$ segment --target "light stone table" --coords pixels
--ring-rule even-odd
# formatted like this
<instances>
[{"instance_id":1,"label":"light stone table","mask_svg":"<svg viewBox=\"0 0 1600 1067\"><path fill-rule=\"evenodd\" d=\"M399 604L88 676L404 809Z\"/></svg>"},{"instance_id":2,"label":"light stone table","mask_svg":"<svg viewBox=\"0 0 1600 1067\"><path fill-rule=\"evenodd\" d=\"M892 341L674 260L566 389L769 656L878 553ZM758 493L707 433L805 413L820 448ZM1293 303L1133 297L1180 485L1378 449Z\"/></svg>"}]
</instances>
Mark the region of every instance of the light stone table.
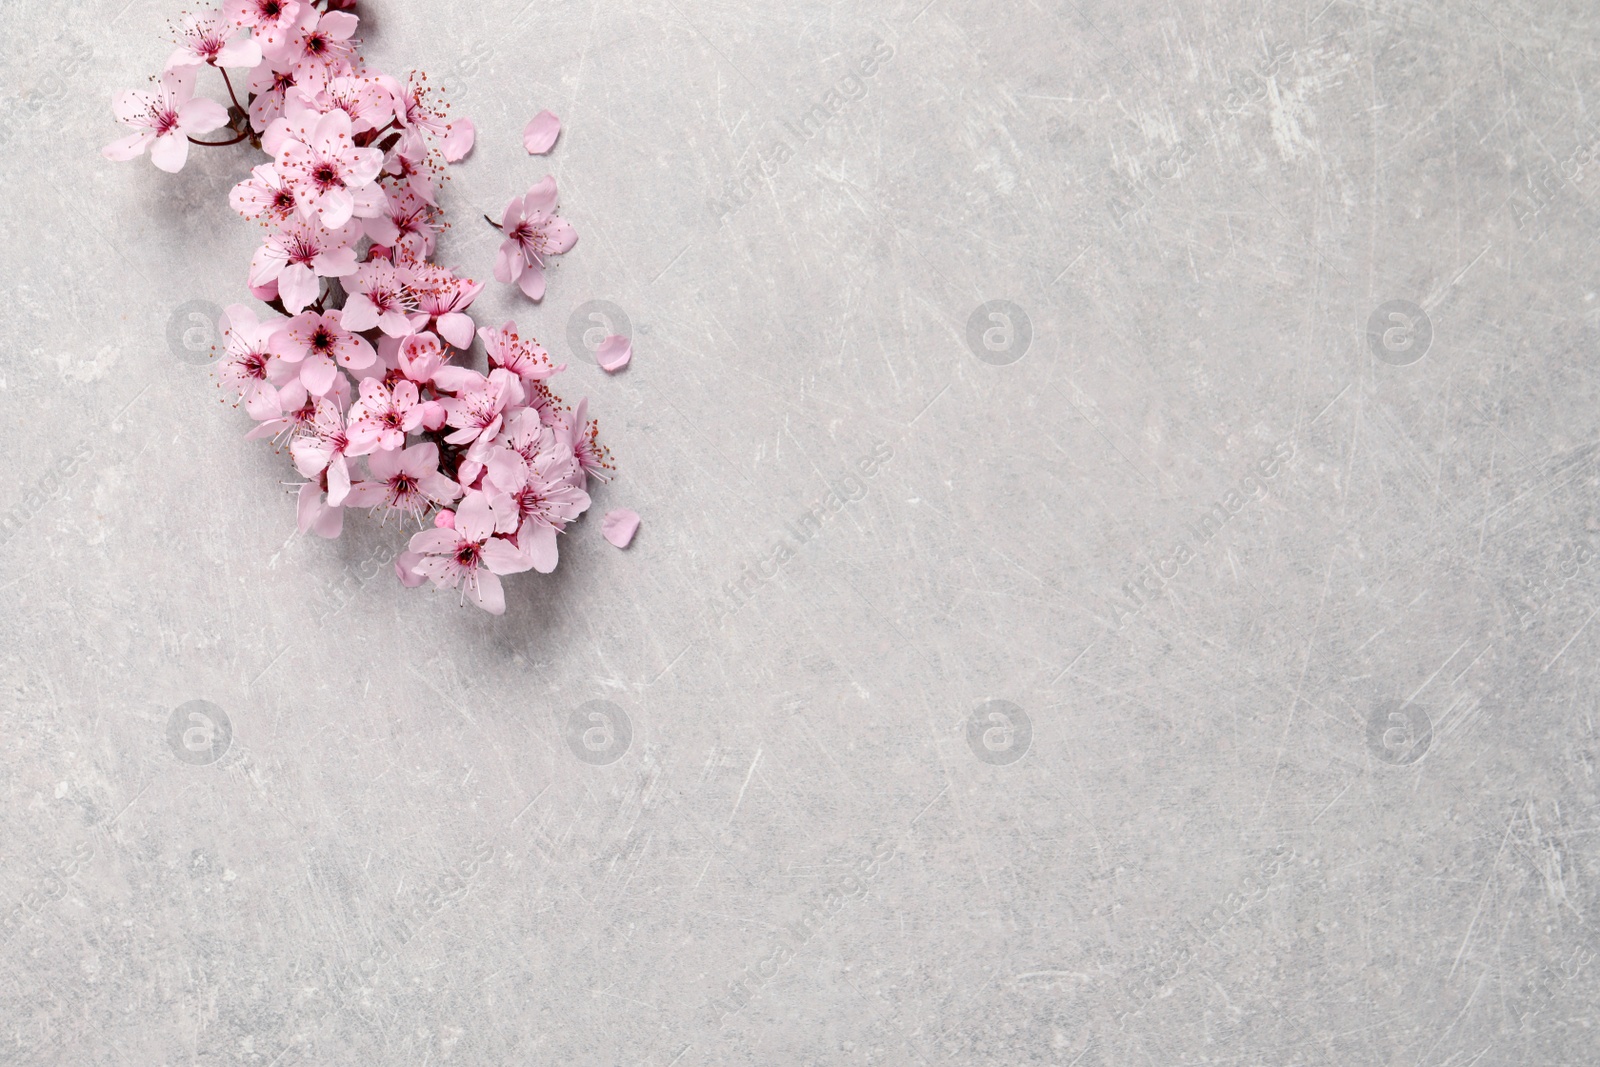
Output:
<instances>
[{"instance_id":1,"label":"light stone table","mask_svg":"<svg viewBox=\"0 0 1600 1067\"><path fill-rule=\"evenodd\" d=\"M426 68L479 127L479 145L446 188L442 259L487 278L497 237L478 217L552 172L579 237L539 306L494 283L473 308L481 324L514 317L570 366L559 387L588 397L621 470L563 544L559 571L511 578L501 619L393 580L397 530L354 519L338 543L295 535L288 459L252 441L206 367L208 310L240 300L256 231L227 211L226 191L257 158L244 148L202 152L175 178L97 154L118 133L108 102L164 62L170 0L7 0L0 6L4 477L0 586L0 1063L84 1065L1185 1065L1539 1067L1600 1064L1597 403L1600 11L1587 3L910 0L580 0L368 3L367 53L385 69ZM613 327L634 337L634 364L607 376L585 347ZM554 153L530 159L519 133L546 106L566 123ZM626 552L600 538L599 515L623 506L644 517Z\"/></svg>"}]
</instances>

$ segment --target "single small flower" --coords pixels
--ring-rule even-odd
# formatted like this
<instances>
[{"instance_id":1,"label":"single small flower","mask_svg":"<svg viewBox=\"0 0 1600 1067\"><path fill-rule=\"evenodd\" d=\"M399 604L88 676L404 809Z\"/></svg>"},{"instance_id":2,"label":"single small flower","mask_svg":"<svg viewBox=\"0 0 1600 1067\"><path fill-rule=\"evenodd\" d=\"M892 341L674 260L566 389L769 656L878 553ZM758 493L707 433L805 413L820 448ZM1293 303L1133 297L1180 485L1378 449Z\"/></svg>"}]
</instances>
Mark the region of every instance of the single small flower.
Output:
<instances>
[{"instance_id":1,"label":"single small flower","mask_svg":"<svg viewBox=\"0 0 1600 1067\"><path fill-rule=\"evenodd\" d=\"M345 277L357 271L356 252L352 246L360 238L360 227L352 222L331 231L316 221L304 221L297 218L286 221L269 234L252 259L248 283L253 287L276 281L284 306L292 314L298 314L316 300L320 288L319 277Z\"/></svg>"},{"instance_id":2,"label":"single small flower","mask_svg":"<svg viewBox=\"0 0 1600 1067\"><path fill-rule=\"evenodd\" d=\"M263 63L252 70L247 81L248 89L253 96L248 109L252 127L258 133L263 133L277 120L284 116L288 97L296 87L294 71L274 71L269 63Z\"/></svg>"},{"instance_id":3,"label":"single small flower","mask_svg":"<svg viewBox=\"0 0 1600 1067\"><path fill-rule=\"evenodd\" d=\"M406 86L402 87L395 79L388 77L379 78L395 98L396 121L402 128L428 131L440 140L441 151L446 161L452 163L459 161L470 151L475 140L475 125L468 119L450 120L443 106L435 107L432 101L432 94L425 75L414 74Z\"/></svg>"},{"instance_id":4,"label":"single small flower","mask_svg":"<svg viewBox=\"0 0 1600 1067\"><path fill-rule=\"evenodd\" d=\"M429 578L440 588L462 588L464 597L491 614L503 614L505 610L504 593L499 576L528 570L531 565L519 548L500 534L510 533L515 527L516 517L504 499L492 499L481 491L469 490L455 514L454 528L437 528L420 531L410 539L408 549L422 557L410 567L413 572Z\"/></svg>"},{"instance_id":5,"label":"single small flower","mask_svg":"<svg viewBox=\"0 0 1600 1067\"><path fill-rule=\"evenodd\" d=\"M383 165L383 153L376 148L360 148L353 145L350 115L337 109L321 116L304 141L292 136L284 141L277 154L276 164L279 174L296 188L302 217L309 218L314 211L324 226L335 230L355 216L369 218L377 216L386 204L382 190L374 183Z\"/></svg>"},{"instance_id":6,"label":"single small flower","mask_svg":"<svg viewBox=\"0 0 1600 1067\"><path fill-rule=\"evenodd\" d=\"M350 454L359 455L404 448L407 433L417 430L422 421L423 413L416 384L404 378L389 388L378 378L368 378L360 381L360 399L350 409Z\"/></svg>"},{"instance_id":7,"label":"single small flower","mask_svg":"<svg viewBox=\"0 0 1600 1067\"><path fill-rule=\"evenodd\" d=\"M485 451L501 428L504 412L508 404L520 403L524 395L516 376L503 369L492 370L488 377L466 368L446 367L435 373L433 380L438 386L456 395L442 398L440 402L447 413L447 424L458 428L445 438L449 444L469 446L468 455L479 463L483 462L484 456L472 454L475 446L480 452Z\"/></svg>"},{"instance_id":8,"label":"single small flower","mask_svg":"<svg viewBox=\"0 0 1600 1067\"><path fill-rule=\"evenodd\" d=\"M215 368L221 383L245 403L247 411L255 410L262 389L269 386L280 387L297 377L296 370L275 357L270 353L270 340L279 323L260 323L254 311L242 304L234 304L225 309L220 323L226 352Z\"/></svg>"},{"instance_id":9,"label":"single small flower","mask_svg":"<svg viewBox=\"0 0 1600 1067\"><path fill-rule=\"evenodd\" d=\"M275 69L292 71L298 84L314 92L323 90L331 79L352 73L352 60L356 46L351 39L359 23L358 17L350 13L332 11L319 14L307 4L295 30L289 34L283 45L265 57Z\"/></svg>"},{"instance_id":10,"label":"single small flower","mask_svg":"<svg viewBox=\"0 0 1600 1067\"><path fill-rule=\"evenodd\" d=\"M253 400L247 407L248 414L259 424L246 435L246 439L271 439L280 444L310 425L315 416L316 397L310 396L296 375L280 388L269 384L259 387ZM337 387L334 392L337 400Z\"/></svg>"},{"instance_id":11,"label":"single small flower","mask_svg":"<svg viewBox=\"0 0 1600 1067\"><path fill-rule=\"evenodd\" d=\"M608 482L615 472L609 448L601 444L598 439L598 423L587 418L587 398L580 400L575 410L561 419L557 427L558 438L571 448L578 463L580 474L577 484L586 488L590 477L601 483Z\"/></svg>"},{"instance_id":12,"label":"single small flower","mask_svg":"<svg viewBox=\"0 0 1600 1067\"><path fill-rule=\"evenodd\" d=\"M272 335L271 346L274 356L300 366L300 380L312 395L322 397L334 386L341 365L350 370L362 370L376 362L376 353L365 339L342 328L339 310L332 310L321 314L309 310L298 315Z\"/></svg>"},{"instance_id":13,"label":"single small flower","mask_svg":"<svg viewBox=\"0 0 1600 1067\"><path fill-rule=\"evenodd\" d=\"M357 134L378 129L388 125L394 117L392 96L372 77L351 76L334 77L314 99L318 111L329 112L336 109L345 112L350 118L352 132Z\"/></svg>"},{"instance_id":14,"label":"single small flower","mask_svg":"<svg viewBox=\"0 0 1600 1067\"><path fill-rule=\"evenodd\" d=\"M223 12L214 9L191 14L185 19L176 50L170 56L165 67L169 70L206 64L219 67L254 68L262 62L262 45L250 37L240 40L235 38L242 28L224 16Z\"/></svg>"},{"instance_id":15,"label":"single small flower","mask_svg":"<svg viewBox=\"0 0 1600 1067\"><path fill-rule=\"evenodd\" d=\"M570 448L539 422L536 411L526 409L511 420L501 446L494 449L487 463L486 483L510 499L518 517L517 543L531 567L544 574L553 571L558 561L557 535L590 506L590 497L577 483L579 469Z\"/></svg>"},{"instance_id":16,"label":"single small flower","mask_svg":"<svg viewBox=\"0 0 1600 1067\"><path fill-rule=\"evenodd\" d=\"M504 211L501 228L505 238L498 251L494 271L496 279L505 283L517 283L529 300L541 300L545 292L545 258L569 251L577 242L577 234L569 223L553 214L557 206L558 194L555 178L548 176L531 188L525 196L513 199Z\"/></svg>"},{"instance_id":17,"label":"single small flower","mask_svg":"<svg viewBox=\"0 0 1600 1067\"><path fill-rule=\"evenodd\" d=\"M416 129L407 129L402 131L398 139L387 154L383 174L408 185L414 182L418 185L417 194L431 204L437 204L427 163L427 144Z\"/></svg>"},{"instance_id":18,"label":"single small flower","mask_svg":"<svg viewBox=\"0 0 1600 1067\"><path fill-rule=\"evenodd\" d=\"M126 161L143 154L148 147L154 166L169 173L179 172L187 160L190 136L211 133L228 125L227 109L212 99L193 96L196 71L193 67L179 67L162 73L156 91L134 90L121 92L114 98L113 110L117 120L138 131L105 147L101 154L114 161Z\"/></svg>"},{"instance_id":19,"label":"single small flower","mask_svg":"<svg viewBox=\"0 0 1600 1067\"><path fill-rule=\"evenodd\" d=\"M301 0L224 0L223 13L234 25L250 30L263 49L268 51L281 48L300 19L302 6Z\"/></svg>"},{"instance_id":20,"label":"single small flower","mask_svg":"<svg viewBox=\"0 0 1600 1067\"><path fill-rule=\"evenodd\" d=\"M296 197L293 187L286 183L273 164L267 163L253 167L252 177L235 185L230 194L230 206L243 217L250 219L266 218L281 223L296 215Z\"/></svg>"},{"instance_id":21,"label":"single small flower","mask_svg":"<svg viewBox=\"0 0 1600 1067\"><path fill-rule=\"evenodd\" d=\"M432 330L456 348L465 349L471 345L476 325L465 312L483 288L483 284L460 278L447 268L421 259L402 245L397 252L395 262L401 270L401 277L417 301L418 315L412 321L419 331Z\"/></svg>"},{"instance_id":22,"label":"single small flower","mask_svg":"<svg viewBox=\"0 0 1600 1067\"><path fill-rule=\"evenodd\" d=\"M420 384L430 382L435 374L444 364L444 349L438 338L428 331L409 335L401 341L396 354L397 366L407 379Z\"/></svg>"},{"instance_id":23,"label":"single small flower","mask_svg":"<svg viewBox=\"0 0 1600 1067\"><path fill-rule=\"evenodd\" d=\"M386 195L385 204L374 217L365 220L365 232L379 246L402 246L421 257L431 256L435 246L435 218L438 210L420 195L412 184L398 188L382 186Z\"/></svg>"},{"instance_id":24,"label":"single small flower","mask_svg":"<svg viewBox=\"0 0 1600 1067\"><path fill-rule=\"evenodd\" d=\"M374 453L368 459L367 464L373 481L382 487L382 495L378 503L390 512L398 512L410 516L420 524L424 516L431 508L448 506L463 494L460 486L438 470L438 446L431 442L425 442L407 448Z\"/></svg>"},{"instance_id":25,"label":"single small flower","mask_svg":"<svg viewBox=\"0 0 1600 1067\"><path fill-rule=\"evenodd\" d=\"M377 328L392 337L404 337L415 332L408 315L415 310L415 300L401 281L397 269L389 262L375 260L358 266L353 284L346 284L349 295L344 307L342 321L347 330L359 332Z\"/></svg>"},{"instance_id":26,"label":"single small flower","mask_svg":"<svg viewBox=\"0 0 1600 1067\"><path fill-rule=\"evenodd\" d=\"M517 334L515 321L508 321L499 329L480 328L477 332L487 352L491 367L503 367L525 379L541 379L548 378L562 368L553 365L547 351L533 338L523 339Z\"/></svg>"},{"instance_id":27,"label":"single small flower","mask_svg":"<svg viewBox=\"0 0 1600 1067\"><path fill-rule=\"evenodd\" d=\"M311 422L291 443L291 453L297 470L305 477L314 478L326 472L328 503L335 507L341 506L351 489L352 481L347 458L350 443L343 414L338 404L319 396L315 402L315 415Z\"/></svg>"}]
</instances>

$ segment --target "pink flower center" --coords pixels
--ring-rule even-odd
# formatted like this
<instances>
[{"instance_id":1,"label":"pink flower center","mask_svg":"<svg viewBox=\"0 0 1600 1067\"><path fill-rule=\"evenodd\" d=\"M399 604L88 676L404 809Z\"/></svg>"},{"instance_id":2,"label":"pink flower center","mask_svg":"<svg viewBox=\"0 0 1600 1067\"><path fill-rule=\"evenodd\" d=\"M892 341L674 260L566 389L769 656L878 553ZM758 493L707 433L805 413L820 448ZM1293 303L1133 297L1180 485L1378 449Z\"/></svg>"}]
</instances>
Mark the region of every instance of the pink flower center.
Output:
<instances>
[{"instance_id":1,"label":"pink flower center","mask_svg":"<svg viewBox=\"0 0 1600 1067\"><path fill-rule=\"evenodd\" d=\"M177 128L179 119L177 110L169 106L156 112L153 117L152 127L158 136L163 136L172 132Z\"/></svg>"},{"instance_id":2,"label":"pink flower center","mask_svg":"<svg viewBox=\"0 0 1600 1067\"><path fill-rule=\"evenodd\" d=\"M314 331L310 340L310 350L314 353L331 356L334 350L336 339L332 331L324 326L318 326Z\"/></svg>"},{"instance_id":3,"label":"pink flower center","mask_svg":"<svg viewBox=\"0 0 1600 1067\"><path fill-rule=\"evenodd\" d=\"M457 547L454 558L457 565L465 569L477 569L480 557L480 546L474 542L463 541Z\"/></svg>"},{"instance_id":4,"label":"pink flower center","mask_svg":"<svg viewBox=\"0 0 1600 1067\"><path fill-rule=\"evenodd\" d=\"M332 187L343 187L344 183L336 166L330 161L323 161L312 170L311 177L313 181L320 189L325 190Z\"/></svg>"}]
</instances>

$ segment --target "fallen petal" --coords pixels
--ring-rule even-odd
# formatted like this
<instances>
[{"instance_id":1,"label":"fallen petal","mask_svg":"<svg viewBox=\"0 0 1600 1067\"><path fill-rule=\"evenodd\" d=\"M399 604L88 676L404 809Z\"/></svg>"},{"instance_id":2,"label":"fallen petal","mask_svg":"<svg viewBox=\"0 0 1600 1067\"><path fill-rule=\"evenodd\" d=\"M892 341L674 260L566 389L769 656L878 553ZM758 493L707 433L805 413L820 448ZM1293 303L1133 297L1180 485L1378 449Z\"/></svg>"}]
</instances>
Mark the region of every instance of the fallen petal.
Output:
<instances>
[{"instance_id":1,"label":"fallen petal","mask_svg":"<svg viewBox=\"0 0 1600 1067\"><path fill-rule=\"evenodd\" d=\"M626 548L630 543L640 523L640 516L634 511L627 509L615 509L607 513L602 522L602 531L604 538L618 548Z\"/></svg>"},{"instance_id":2,"label":"fallen petal","mask_svg":"<svg viewBox=\"0 0 1600 1067\"><path fill-rule=\"evenodd\" d=\"M562 126L557 116L549 110L543 110L528 123L524 131L524 143L528 154L539 155L549 153L559 135Z\"/></svg>"},{"instance_id":3,"label":"fallen petal","mask_svg":"<svg viewBox=\"0 0 1600 1067\"><path fill-rule=\"evenodd\" d=\"M596 350L597 363L608 372L615 372L628 365L631 359L631 339L620 335L608 335Z\"/></svg>"}]
</instances>

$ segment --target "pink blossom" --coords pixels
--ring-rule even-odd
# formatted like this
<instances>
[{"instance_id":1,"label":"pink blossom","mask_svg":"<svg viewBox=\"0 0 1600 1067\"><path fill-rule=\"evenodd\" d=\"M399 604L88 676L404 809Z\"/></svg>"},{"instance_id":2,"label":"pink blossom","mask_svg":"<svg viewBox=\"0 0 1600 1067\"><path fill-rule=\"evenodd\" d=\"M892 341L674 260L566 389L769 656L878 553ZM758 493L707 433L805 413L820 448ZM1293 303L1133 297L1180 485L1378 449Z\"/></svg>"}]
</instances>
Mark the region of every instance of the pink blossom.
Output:
<instances>
[{"instance_id":1,"label":"pink blossom","mask_svg":"<svg viewBox=\"0 0 1600 1067\"><path fill-rule=\"evenodd\" d=\"M190 136L213 132L228 125L227 109L210 98L193 98L196 70L189 66L165 71L160 77L159 88L153 91L137 90L123 91L114 98L113 109L118 121L138 131L105 147L101 154L114 161L126 161L143 154L148 147L154 166L173 174L182 169L188 157Z\"/></svg>"},{"instance_id":2,"label":"pink blossom","mask_svg":"<svg viewBox=\"0 0 1600 1067\"><path fill-rule=\"evenodd\" d=\"M351 455L360 455L374 452L398 450L404 447L407 433L417 430L421 424L423 413L416 384L402 378L390 388L377 378L364 378L360 384L360 399L350 409Z\"/></svg>"},{"instance_id":3,"label":"pink blossom","mask_svg":"<svg viewBox=\"0 0 1600 1067\"><path fill-rule=\"evenodd\" d=\"M575 245L578 236L570 224L553 214L557 205L558 193L555 178L547 176L529 190L525 196L512 199L504 212L501 227L505 237L497 256L494 271L496 279L505 283L515 282L531 300L541 300L545 291L545 257L565 253Z\"/></svg>"},{"instance_id":4,"label":"pink blossom","mask_svg":"<svg viewBox=\"0 0 1600 1067\"><path fill-rule=\"evenodd\" d=\"M320 14L307 3L294 31L290 33L282 46L265 58L276 70L292 71L298 85L320 92L333 78L352 72L351 60L356 46L351 40L359 21L356 16L345 12L329 12Z\"/></svg>"},{"instance_id":5,"label":"pink blossom","mask_svg":"<svg viewBox=\"0 0 1600 1067\"><path fill-rule=\"evenodd\" d=\"M384 206L383 192L374 182L383 165L383 153L377 149L355 147L352 140L350 115L337 109L321 116L305 141L292 137L284 141L276 159L277 171L296 188L301 215L309 218L312 211L316 212L324 226L334 229L346 224L354 214L367 219L376 216Z\"/></svg>"},{"instance_id":6,"label":"pink blossom","mask_svg":"<svg viewBox=\"0 0 1600 1067\"><path fill-rule=\"evenodd\" d=\"M483 463L483 455L474 455L474 449L483 454L501 428L506 405L522 401L523 393L516 376L503 369L493 370L487 378L470 369L447 367L435 372L434 381L457 395L440 400L446 412L447 424L458 428L446 437L446 442L457 445L469 445L468 457Z\"/></svg>"},{"instance_id":7,"label":"pink blossom","mask_svg":"<svg viewBox=\"0 0 1600 1067\"><path fill-rule=\"evenodd\" d=\"M449 505L462 495L462 490L456 482L438 471L438 447L430 441L407 448L374 453L368 458L368 467L373 480L381 486L383 495L378 502L389 510L409 515L420 523L424 514L432 507Z\"/></svg>"},{"instance_id":8,"label":"pink blossom","mask_svg":"<svg viewBox=\"0 0 1600 1067\"><path fill-rule=\"evenodd\" d=\"M403 280L416 298L419 312L412 322L419 330L432 329L453 346L464 349L470 346L476 325L465 312L483 288L483 284L460 278L447 268L420 259L402 245L396 258L396 265L401 268Z\"/></svg>"},{"instance_id":9,"label":"pink blossom","mask_svg":"<svg viewBox=\"0 0 1600 1067\"><path fill-rule=\"evenodd\" d=\"M498 329L480 328L477 332L486 349L491 367L503 367L525 379L545 379L556 373L560 368L553 365L547 352L537 341L531 338L524 340L517 334L515 321L508 321Z\"/></svg>"},{"instance_id":10,"label":"pink blossom","mask_svg":"<svg viewBox=\"0 0 1600 1067\"><path fill-rule=\"evenodd\" d=\"M397 270L391 263L378 260L363 264L357 269L353 286L347 284L347 289L352 289L343 309L343 322L346 329L358 332L378 328L391 337L403 337L415 331L407 314L415 309L415 300L402 283Z\"/></svg>"},{"instance_id":11,"label":"pink blossom","mask_svg":"<svg viewBox=\"0 0 1600 1067\"><path fill-rule=\"evenodd\" d=\"M420 384L430 382L435 374L444 364L444 350L438 338L430 332L422 332L405 337L397 350L397 366L407 378Z\"/></svg>"},{"instance_id":12,"label":"pink blossom","mask_svg":"<svg viewBox=\"0 0 1600 1067\"><path fill-rule=\"evenodd\" d=\"M352 484L347 456L350 443L341 409L338 404L319 396L315 402L315 414L311 422L291 443L291 452L297 469L303 476L314 478L326 472L328 503L332 506L340 506L350 491Z\"/></svg>"},{"instance_id":13,"label":"pink blossom","mask_svg":"<svg viewBox=\"0 0 1600 1067\"><path fill-rule=\"evenodd\" d=\"M250 415L259 424L246 435L247 439L273 439L276 443L295 434L311 423L315 416L315 397L310 397L297 375L279 389L269 384L258 386L254 400L247 408Z\"/></svg>"},{"instance_id":14,"label":"pink blossom","mask_svg":"<svg viewBox=\"0 0 1600 1067\"><path fill-rule=\"evenodd\" d=\"M250 30L263 49L270 51L281 47L299 21L302 5L301 0L224 0L223 13L235 25Z\"/></svg>"},{"instance_id":15,"label":"pink blossom","mask_svg":"<svg viewBox=\"0 0 1600 1067\"><path fill-rule=\"evenodd\" d=\"M351 120L351 130L355 133L370 131L388 125L394 116L392 96L372 77L343 76L332 79L313 101L319 111L328 112L336 109L345 112Z\"/></svg>"},{"instance_id":16,"label":"pink blossom","mask_svg":"<svg viewBox=\"0 0 1600 1067\"><path fill-rule=\"evenodd\" d=\"M377 354L364 338L350 333L341 326L340 311L333 310L320 314L309 310L298 315L272 335L271 346L273 354L287 362L299 364L301 381L313 396L324 396L334 384L340 364L351 370L359 370L374 364Z\"/></svg>"},{"instance_id":17,"label":"pink blossom","mask_svg":"<svg viewBox=\"0 0 1600 1067\"><path fill-rule=\"evenodd\" d=\"M531 565L515 544L498 534L510 533L516 526L516 516L504 498L492 499L479 490L469 490L455 514L454 529L437 528L420 531L410 539L409 550L423 557L412 566L412 571L430 579L440 588L462 588L464 596L491 614L504 614L504 595L499 576L528 570Z\"/></svg>"},{"instance_id":18,"label":"pink blossom","mask_svg":"<svg viewBox=\"0 0 1600 1067\"><path fill-rule=\"evenodd\" d=\"M243 400L248 410L255 411L261 391L266 386L280 387L298 376L294 369L272 355L269 346L271 337L278 327L278 323L261 324L252 310L239 303L225 309L220 323L226 352L215 368L221 383Z\"/></svg>"},{"instance_id":19,"label":"pink blossom","mask_svg":"<svg viewBox=\"0 0 1600 1067\"><path fill-rule=\"evenodd\" d=\"M331 231L315 221L290 219L269 234L265 242L252 259L249 282L253 287L276 281L285 308L292 314L298 314L316 299L320 288L317 277L343 277L357 272L356 251L351 247L361 234L355 222Z\"/></svg>"},{"instance_id":20,"label":"pink blossom","mask_svg":"<svg viewBox=\"0 0 1600 1067\"><path fill-rule=\"evenodd\" d=\"M587 419L587 398L583 398L571 415L563 418L557 428L557 437L571 448L578 463L580 474L577 484L586 488L589 477L603 483L610 481L614 468L609 449L598 441L598 423Z\"/></svg>"},{"instance_id":21,"label":"pink blossom","mask_svg":"<svg viewBox=\"0 0 1600 1067\"><path fill-rule=\"evenodd\" d=\"M303 483L298 493L297 502L298 528L301 533L314 532L321 537L333 540L341 535L343 522L343 508L324 500L324 491L319 481Z\"/></svg>"},{"instance_id":22,"label":"pink blossom","mask_svg":"<svg viewBox=\"0 0 1600 1067\"><path fill-rule=\"evenodd\" d=\"M177 48L167 60L167 70L204 64L220 67L253 68L262 62L262 45L253 39L233 40L241 28L224 17L222 11L209 10L189 15L184 22Z\"/></svg>"},{"instance_id":23,"label":"pink blossom","mask_svg":"<svg viewBox=\"0 0 1600 1067\"><path fill-rule=\"evenodd\" d=\"M230 194L230 206L244 218L255 219L265 215L281 223L296 214L296 198L293 188L285 182L272 163L257 165L252 171L252 177L235 185Z\"/></svg>"},{"instance_id":24,"label":"pink blossom","mask_svg":"<svg viewBox=\"0 0 1600 1067\"><path fill-rule=\"evenodd\" d=\"M486 481L513 502L518 520L518 543L531 567L542 573L550 573L558 563L556 535L590 506L589 495L575 483L580 473L570 448L539 422L536 412L527 409L514 417L501 447L497 447L488 460Z\"/></svg>"},{"instance_id":25,"label":"pink blossom","mask_svg":"<svg viewBox=\"0 0 1600 1067\"><path fill-rule=\"evenodd\" d=\"M384 246L403 246L417 255L425 257L431 255L435 246L435 229L433 223L436 209L418 193L413 186L408 185L397 189L383 186L386 196L385 204L375 216L364 221L366 233L375 242Z\"/></svg>"},{"instance_id":26,"label":"pink blossom","mask_svg":"<svg viewBox=\"0 0 1600 1067\"><path fill-rule=\"evenodd\" d=\"M404 128L426 130L440 139L442 154L447 162L455 162L463 158L471 149L475 140L475 125L468 119L450 121L444 108L434 108L425 75L414 75L404 88L393 78L380 78L395 98L396 121Z\"/></svg>"},{"instance_id":27,"label":"pink blossom","mask_svg":"<svg viewBox=\"0 0 1600 1067\"><path fill-rule=\"evenodd\" d=\"M296 86L293 71L274 71L269 63L264 63L251 71L246 85L254 97L248 106L252 128L259 133L267 130L273 123L284 115L288 95Z\"/></svg>"}]
</instances>

